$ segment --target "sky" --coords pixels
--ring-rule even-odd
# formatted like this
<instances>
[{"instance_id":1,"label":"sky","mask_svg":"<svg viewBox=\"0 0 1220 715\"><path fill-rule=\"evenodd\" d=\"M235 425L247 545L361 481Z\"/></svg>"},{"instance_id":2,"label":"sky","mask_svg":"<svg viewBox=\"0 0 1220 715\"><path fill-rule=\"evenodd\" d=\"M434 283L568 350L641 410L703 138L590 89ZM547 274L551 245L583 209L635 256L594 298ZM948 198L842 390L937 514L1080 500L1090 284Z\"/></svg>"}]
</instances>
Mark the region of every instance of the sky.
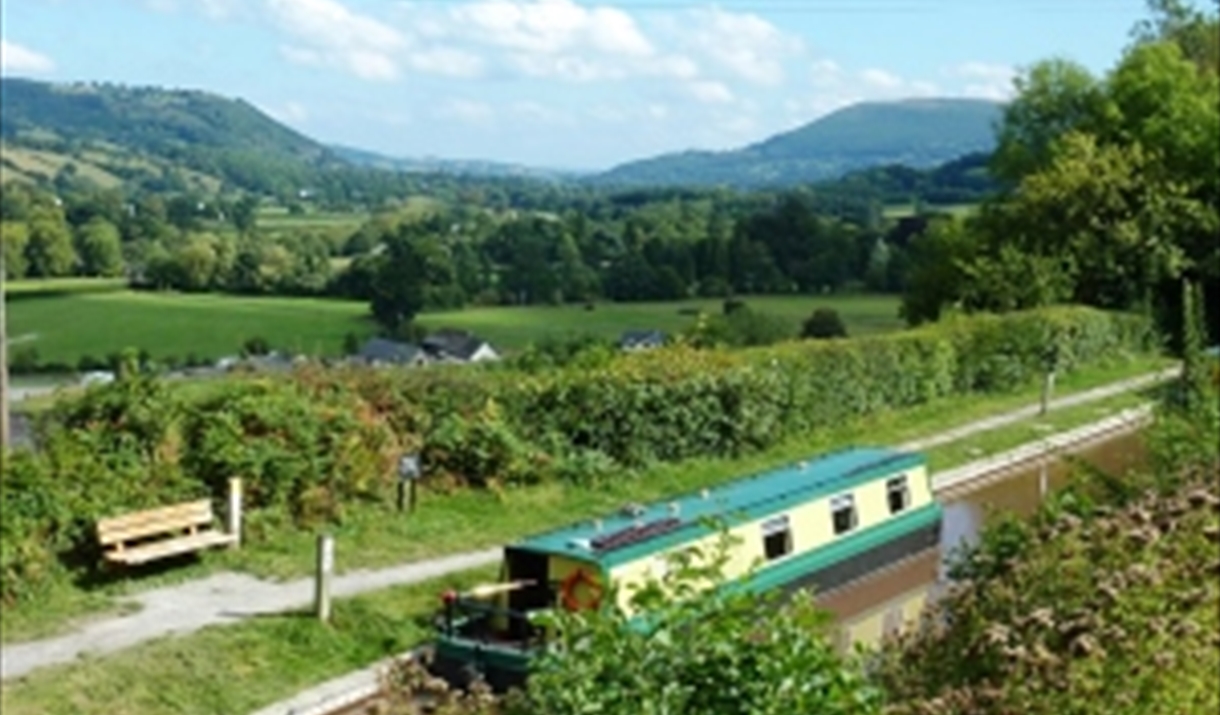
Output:
<instances>
[{"instance_id":1,"label":"sky","mask_svg":"<svg viewBox=\"0 0 1220 715\"><path fill-rule=\"evenodd\" d=\"M1011 97L1013 76L1032 63L1053 56L1071 58L1101 75L1117 61L1133 25L1145 15L1143 0L724 0L715 4L693 0L3 0L0 22L0 73L50 81L99 81L205 90L245 100L313 139L399 156L497 160L546 167L590 170L670 151L737 148L796 127L852 102L920 97Z\"/></svg>"}]
</instances>

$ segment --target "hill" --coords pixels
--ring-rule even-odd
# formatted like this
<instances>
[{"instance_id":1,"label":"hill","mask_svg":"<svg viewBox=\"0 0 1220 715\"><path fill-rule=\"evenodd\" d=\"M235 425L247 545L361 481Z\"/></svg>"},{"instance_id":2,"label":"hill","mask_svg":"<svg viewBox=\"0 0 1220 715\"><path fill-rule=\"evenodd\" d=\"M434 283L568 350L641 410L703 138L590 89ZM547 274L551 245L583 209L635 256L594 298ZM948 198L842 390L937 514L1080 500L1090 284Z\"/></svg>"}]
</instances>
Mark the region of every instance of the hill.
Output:
<instances>
[{"instance_id":1,"label":"hill","mask_svg":"<svg viewBox=\"0 0 1220 715\"><path fill-rule=\"evenodd\" d=\"M623 164L589 179L600 184L635 185L722 185L745 188L816 182L835 178L852 171L875 166L900 165L912 168L929 168L967 154L991 151L994 147L993 125L999 118L1003 105L991 101L963 99L921 99L892 102L865 102L846 107L796 129L737 150L720 152L686 151Z\"/></svg>"},{"instance_id":2,"label":"hill","mask_svg":"<svg viewBox=\"0 0 1220 715\"><path fill-rule=\"evenodd\" d=\"M458 160L433 157L413 158L393 157L371 151L331 144L330 149L343 159L354 165L393 171L460 175L474 177L517 177L550 180L561 180L578 177L580 172L482 160Z\"/></svg>"},{"instance_id":3,"label":"hill","mask_svg":"<svg viewBox=\"0 0 1220 715\"><path fill-rule=\"evenodd\" d=\"M227 98L206 92L90 83L52 84L16 78L0 78L0 133L5 145L5 167L13 177L65 181L88 177L101 184L128 182L160 188L185 188L193 184L228 185L269 194L308 184L309 177L319 170L346 165L331 150L275 121L244 100Z\"/></svg>"}]
</instances>

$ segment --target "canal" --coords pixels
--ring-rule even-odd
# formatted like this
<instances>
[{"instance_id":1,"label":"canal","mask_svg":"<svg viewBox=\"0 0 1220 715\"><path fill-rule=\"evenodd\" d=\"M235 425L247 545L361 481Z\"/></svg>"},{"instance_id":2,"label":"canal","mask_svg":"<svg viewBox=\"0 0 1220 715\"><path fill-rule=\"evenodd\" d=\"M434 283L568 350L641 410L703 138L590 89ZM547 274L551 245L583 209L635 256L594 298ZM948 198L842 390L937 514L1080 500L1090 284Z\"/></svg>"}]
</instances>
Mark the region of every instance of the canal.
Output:
<instances>
[{"instance_id":1,"label":"canal","mask_svg":"<svg viewBox=\"0 0 1220 715\"><path fill-rule=\"evenodd\" d=\"M944 499L944 519L939 547L820 597L818 603L835 615L839 625L838 639L841 647L856 642L867 644L875 643L885 634L916 618L944 580L946 559L956 548L975 541L983 527L999 512L1032 513L1047 493L1063 486L1072 473L1075 462L1084 462L1111 473L1120 474L1145 463L1146 453L1141 434L1132 432L1113 437L1062 457L1049 457L1044 464L1036 463L1022 468L1001 481L988 482L974 490L956 489Z\"/></svg>"}]
</instances>

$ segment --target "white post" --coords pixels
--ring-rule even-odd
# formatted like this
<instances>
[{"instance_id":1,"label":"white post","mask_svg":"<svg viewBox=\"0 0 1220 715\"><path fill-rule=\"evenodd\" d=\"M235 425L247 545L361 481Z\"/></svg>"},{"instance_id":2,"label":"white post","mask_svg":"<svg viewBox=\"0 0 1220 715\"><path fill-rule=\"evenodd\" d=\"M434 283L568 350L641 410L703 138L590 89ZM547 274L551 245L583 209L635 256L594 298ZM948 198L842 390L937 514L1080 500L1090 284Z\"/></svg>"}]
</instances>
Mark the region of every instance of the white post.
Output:
<instances>
[{"instance_id":1,"label":"white post","mask_svg":"<svg viewBox=\"0 0 1220 715\"><path fill-rule=\"evenodd\" d=\"M325 623L329 622L331 607L331 599L330 590L334 566L334 541L332 536L327 534L320 534L317 541L317 557L315 587L315 608L318 619Z\"/></svg>"},{"instance_id":2,"label":"white post","mask_svg":"<svg viewBox=\"0 0 1220 715\"><path fill-rule=\"evenodd\" d=\"M235 477L228 480L227 532L235 538L231 543L230 548L236 548L240 545L242 534L242 480Z\"/></svg>"},{"instance_id":3,"label":"white post","mask_svg":"<svg viewBox=\"0 0 1220 715\"><path fill-rule=\"evenodd\" d=\"M1048 487L1048 476L1047 459L1044 457L1041 463L1039 482L1040 498L1045 498Z\"/></svg>"},{"instance_id":4,"label":"white post","mask_svg":"<svg viewBox=\"0 0 1220 715\"><path fill-rule=\"evenodd\" d=\"M1051 400L1055 382L1055 370L1050 370L1045 375L1042 392L1040 415L1046 415L1049 409L1049 403Z\"/></svg>"}]
</instances>

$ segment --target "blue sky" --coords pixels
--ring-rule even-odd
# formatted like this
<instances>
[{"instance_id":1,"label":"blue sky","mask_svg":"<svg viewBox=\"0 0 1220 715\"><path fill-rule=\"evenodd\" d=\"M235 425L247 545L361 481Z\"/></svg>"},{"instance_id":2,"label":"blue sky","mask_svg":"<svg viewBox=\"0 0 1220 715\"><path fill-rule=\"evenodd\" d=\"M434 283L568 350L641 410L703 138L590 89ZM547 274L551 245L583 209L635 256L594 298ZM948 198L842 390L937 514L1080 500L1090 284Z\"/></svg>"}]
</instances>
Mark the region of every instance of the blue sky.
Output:
<instances>
[{"instance_id":1,"label":"blue sky","mask_svg":"<svg viewBox=\"0 0 1220 715\"><path fill-rule=\"evenodd\" d=\"M1117 60L1133 24L1144 16L1144 0L740 0L712 4L691 0L411 0L3 0L3 74L58 81L92 80L200 89L245 99L311 137L395 155L491 159L557 167L597 168L666 151L734 148L794 127L855 101L923 96L1007 97L1014 72L1050 55L1069 57L1101 74Z\"/></svg>"}]
</instances>

